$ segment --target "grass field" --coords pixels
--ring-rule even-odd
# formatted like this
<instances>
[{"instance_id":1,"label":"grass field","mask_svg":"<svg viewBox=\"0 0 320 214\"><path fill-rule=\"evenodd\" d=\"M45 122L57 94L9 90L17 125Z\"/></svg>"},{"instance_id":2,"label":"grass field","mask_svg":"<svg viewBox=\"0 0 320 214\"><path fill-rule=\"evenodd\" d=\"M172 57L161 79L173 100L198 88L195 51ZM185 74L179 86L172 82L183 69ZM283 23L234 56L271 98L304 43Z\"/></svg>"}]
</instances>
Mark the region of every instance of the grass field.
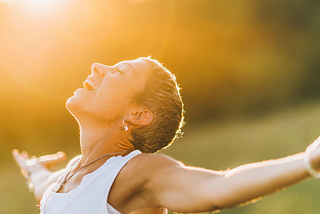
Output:
<instances>
[{"instance_id":1,"label":"grass field","mask_svg":"<svg viewBox=\"0 0 320 214\"><path fill-rule=\"evenodd\" d=\"M167 149L162 152L183 162L188 165L198 166L218 170L222 170L235 167L239 165L252 162L278 158L303 151L320 133L320 104L312 104L276 112L259 118L247 119L240 118L227 121L220 123L210 123L198 125L187 124L184 137ZM233 209L220 211L220 213L227 214L310 214L320 213L320 182L317 180L310 180L289 188L272 195L268 196L254 204Z\"/></svg>"},{"instance_id":2,"label":"grass field","mask_svg":"<svg viewBox=\"0 0 320 214\"><path fill-rule=\"evenodd\" d=\"M218 170L223 170L247 163L283 157L291 154L303 151L320 133L320 103L316 104L311 104L279 111L261 117L249 118L236 118L221 122L210 122L199 124L187 124L184 130L184 137L173 144L172 146L161 152L183 162L187 165L203 167ZM272 195L266 197L256 203L241 207L227 210L220 211L225 214L315 214L320 212L320 182L317 180L310 180L289 188ZM7 160L2 160L1 169L0 192L0 213L8 214L12 213L31 214L39 213L35 200L25 187L24 180L20 175L17 167L14 164L12 159ZM74 151L78 151L77 147Z\"/></svg>"}]
</instances>

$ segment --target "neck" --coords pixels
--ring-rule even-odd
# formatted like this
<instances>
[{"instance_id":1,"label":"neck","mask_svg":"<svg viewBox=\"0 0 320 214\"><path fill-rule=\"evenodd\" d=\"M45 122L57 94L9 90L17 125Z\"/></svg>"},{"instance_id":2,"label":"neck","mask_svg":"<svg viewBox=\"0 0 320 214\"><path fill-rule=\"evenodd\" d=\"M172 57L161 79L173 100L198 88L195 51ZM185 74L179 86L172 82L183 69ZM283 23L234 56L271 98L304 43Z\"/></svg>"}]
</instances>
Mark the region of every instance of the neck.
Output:
<instances>
[{"instance_id":1,"label":"neck","mask_svg":"<svg viewBox=\"0 0 320 214\"><path fill-rule=\"evenodd\" d=\"M82 156L80 163L82 165L87 163L101 156L106 154L118 152L123 152L123 154L117 153L117 155L124 155L128 153L127 151L133 151L135 147L131 144L130 140L130 133L122 130L117 126L110 126L92 125L88 126L80 125L80 144L81 148Z\"/></svg>"}]
</instances>

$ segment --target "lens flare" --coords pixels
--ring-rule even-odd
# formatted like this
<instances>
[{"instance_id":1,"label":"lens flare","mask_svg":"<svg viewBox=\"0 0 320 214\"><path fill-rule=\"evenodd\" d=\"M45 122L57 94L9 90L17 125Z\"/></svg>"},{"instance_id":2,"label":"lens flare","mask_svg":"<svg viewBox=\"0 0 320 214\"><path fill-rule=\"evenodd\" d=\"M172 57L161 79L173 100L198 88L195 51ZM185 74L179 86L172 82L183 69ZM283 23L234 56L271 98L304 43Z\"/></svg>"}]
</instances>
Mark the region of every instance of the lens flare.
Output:
<instances>
[{"instance_id":1,"label":"lens flare","mask_svg":"<svg viewBox=\"0 0 320 214\"><path fill-rule=\"evenodd\" d=\"M65 36L74 42L81 45L88 46L96 44L106 39L108 34L109 34L114 23L113 6L107 1L90 1L78 0L76 4L72 8L72 10L68 9L59 18L59 25L61 30Z\"/></svg>"},{"instance_id":2,"label":"lens flare","mask_svg":"<svg viewBox=\"0 0 320 214\"><path fill-rule=\"evenodd\" d=\"M57 6L60 0L28 0L20 3L21 7L23 7L25 11L31 12L42 13L54 12L56 4Z\"/></svg>"}]
</instances>

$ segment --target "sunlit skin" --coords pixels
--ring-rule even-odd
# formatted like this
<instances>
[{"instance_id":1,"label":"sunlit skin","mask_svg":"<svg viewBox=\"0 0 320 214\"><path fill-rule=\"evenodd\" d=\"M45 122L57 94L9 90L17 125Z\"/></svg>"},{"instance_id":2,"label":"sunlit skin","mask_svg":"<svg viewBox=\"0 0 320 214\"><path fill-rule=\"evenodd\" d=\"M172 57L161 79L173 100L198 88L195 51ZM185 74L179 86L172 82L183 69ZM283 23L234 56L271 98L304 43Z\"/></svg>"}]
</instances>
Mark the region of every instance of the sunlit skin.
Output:
<instances>
[{"instance_id":1,"label":"sunlit skin","mask_svg":"<svg viewBox=\"0 0 320 214\"><path fill-rule=\"evenodd\" d=\"M164 155L143 153L132 158L119 173L110 191L108 202L121 213L163 213L164 207L177 212L185 213L211 211L235 206L291 185L310 177L310 175L305 168L303 160L305 153L296 154L285 158L245 165L226 171L216 171L185 166L181 163ZM150 125L154 115L148 108L136 104L132 102L134 95L143 89L150 76L148 65L144 61L138 60L120 62L113 66L107 66L95 63L92 67L92 73L85 83L85 88L76 90L74 96L67 100L67 107L80 124L80 141L82 156L76 157L69 163L69 167L74 165L73 172L81 166L107 153L118 152L135 149L129 140L133 128ZM64 152L55 155L39 158L42 167L30 175L35 187L35 197L40 200L44 191L49 184L56 182L58 178L65 170L53 173L46 169L66 158ZM77 187L85 175L96 170L108 159L104 158L81 170L72 177L58 193L65 193ZM320 170L320 142L318 138L313 144L315 148L310 155L311 164L314 169ZM20 153L16 150L12 153L22 170L29 171L26 162L29 158L27 153ZM130 127L128 131L122 130L125 125ZM77 159L81 160L75 166ZM124 151L123 155L129 153Z\"/></svg>"},{"instance_id":2,"label":"sunlit skin","mask_svg":"<svg viewBox=\"0 0 320 214\"><path fill-rule=\"evenodd\" d=\"M145 62L138 60L128 62L123 62L113 66L107 66L96 63L92 65L92 74L86 79L90 79L94 82L95 90L79 89L75 92L73 97L69 98L67 102L67 108L75 117L79 123L80 129L80 142L82 150L82 160L90 159L90 156L98 157L109 152L115 152L127 150L133 150L133 146L128 140L130 137L130 132L124 132L122 128L124 118L126 118L124 122L129 124L133 127L137 125L146 125L150 123L152 119L152 114L149 110L142 106L138 106L132 102L132 97L144 87L149 75ZM150 116L144 120L144 115Z\"/></svg>"},{"instance_id":3,"label":"sunlit skin","mask_svg":"<svg viewBox=\"0 0 320 214\"><path fill-rule=\"evenodd\" d=\"M122 129L124 117L125 123L129 123L131 127L143 125L148 125L152 119L152 113L147 109L132 102L133 96L144 88L146 82L150 75L144 61L138 60L134 61L120 63L114 66L107 66L97 63L92 65L92 73L87 79L94 82L94 86L95 90L79 89L75 92L74 96L67 101L67 107L72 114L76 117L80 127L80 140L82 155L79 165L79 167L107 153L119 152L127 150L131 151L134 150L133 145L128 140L130 137L130 132L124 132ZM60 192L67 192L79 185L84 175L93 171L104 163L101 161L77 174ZM122 195L118 196L112 192L120 192L116 187L116 190L110 192L109 201L113 200L119 202L128 199ZM127 177L126 173L121 172L117 178ZM150 208L154 210L154 207L146 207L150 213ZM157 213L158 209L151 211ZM114 205L120 211L122 209ZM125 186L120 183L120 187Z\"/></svg>"}]
</instances>

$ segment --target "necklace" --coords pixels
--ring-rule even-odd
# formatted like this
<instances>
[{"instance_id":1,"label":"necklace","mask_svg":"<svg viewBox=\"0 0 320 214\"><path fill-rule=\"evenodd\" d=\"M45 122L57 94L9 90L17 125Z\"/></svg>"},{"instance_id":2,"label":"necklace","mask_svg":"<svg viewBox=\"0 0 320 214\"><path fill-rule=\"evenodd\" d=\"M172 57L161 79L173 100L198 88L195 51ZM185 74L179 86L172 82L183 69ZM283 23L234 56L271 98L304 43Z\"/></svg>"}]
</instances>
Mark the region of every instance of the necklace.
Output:
<instances>
[{"instance_id":1,"label":"necklace","mask_svg":"<svg viewBox=\"0 0 320 214\"><path fill-rule=\"evenodd\" d=\"M70 178L83 168L97 161L106 156L114 155L116 154L123 153L128 151L130 150L126 150L126 151L117 152L113 153L110 153L103 155L96 159L82 166L69 176L70 173L72 169L69 170L69 171L64 177L61 183L56 183L53 188L53 191L57 193L58 193L58 192L65 184Z\"/></svg>"}]
</instances>

